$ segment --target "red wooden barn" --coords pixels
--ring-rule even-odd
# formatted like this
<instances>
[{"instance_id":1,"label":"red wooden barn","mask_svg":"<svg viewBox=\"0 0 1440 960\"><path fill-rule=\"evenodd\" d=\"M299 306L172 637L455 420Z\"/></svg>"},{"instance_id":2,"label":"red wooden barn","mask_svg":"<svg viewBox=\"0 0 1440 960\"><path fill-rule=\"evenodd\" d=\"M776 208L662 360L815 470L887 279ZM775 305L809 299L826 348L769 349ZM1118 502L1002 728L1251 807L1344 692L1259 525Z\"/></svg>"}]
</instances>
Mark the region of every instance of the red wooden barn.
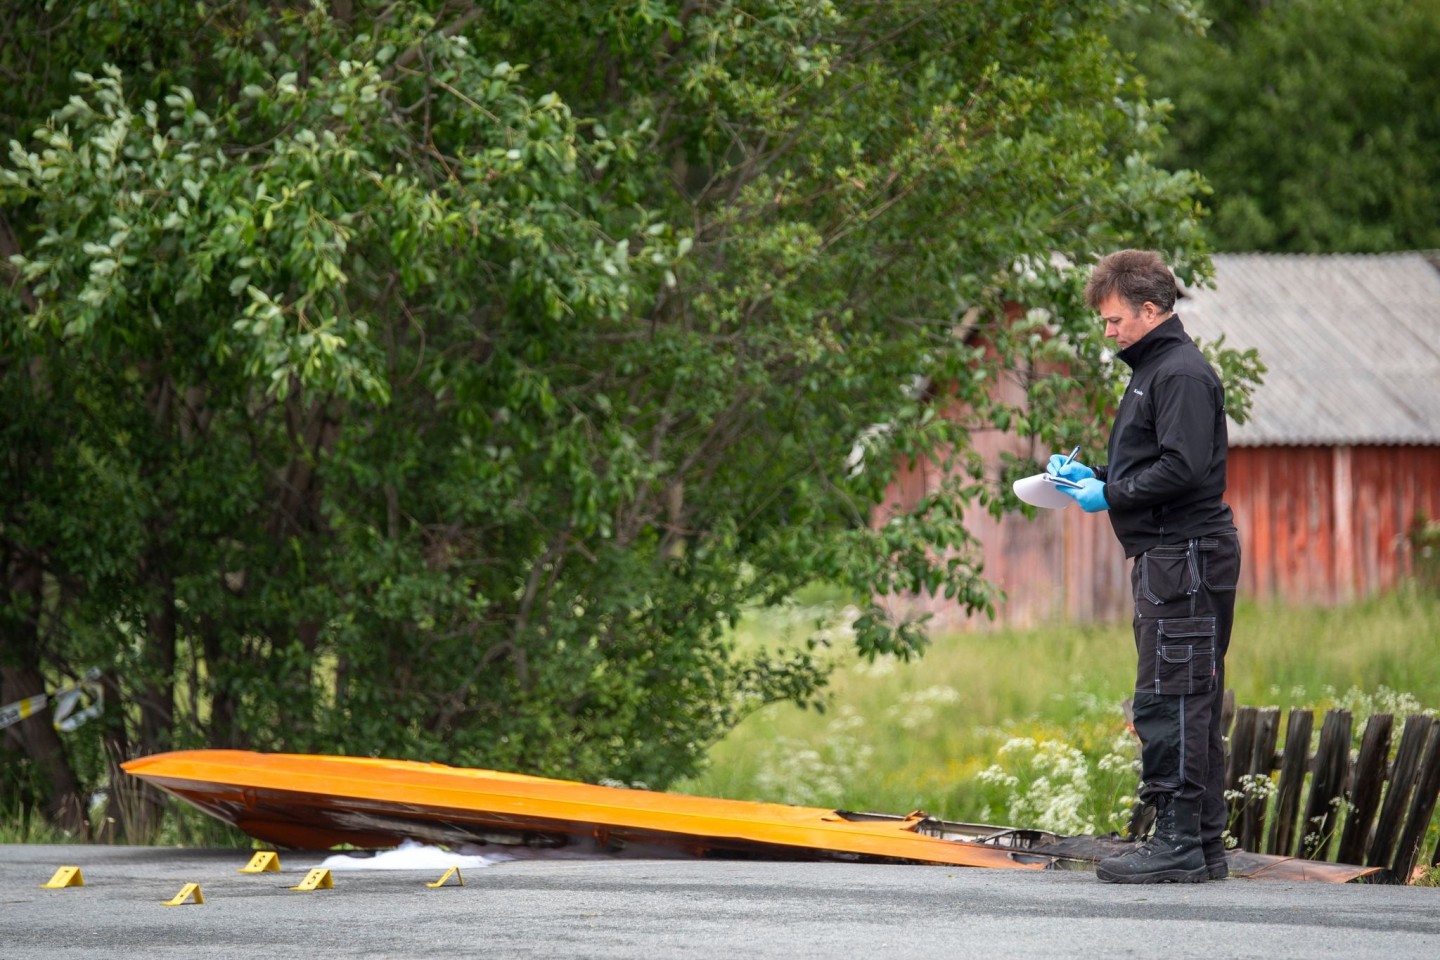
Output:
<instances>
[{"instance_id":1,"label":"red wooden barn","mask_svg":"<svg viewBox=\"0 0 1440 960\"><path fill-rule=\"evenodd\" d=\"M1191 336L1211 341L1223 334L1229 347L1258 349L1269 371L1255 392L1251 420L1231 425L1227 500L1234 510L1244 552L1242 597L1326 605L1394 589L1415 571L1409 536L1418 518L1440 519L1440 259L1409 253L1380 255L1215 255L1216 287L1185 291L1176 309ZM977 517L973 527L984 543L985 574L1008 595L998 606L998 622L1019 625L1058 620L1122 619L1129 616L1128 567L1105 519L1073 509L1041 512L1037 519ZM885 502L907 504L938 482L933 465L920 465L900 477ZM919 595L895 603L932 612L936 628L976 625L945 599ZM975 438L992 463L1001 449L1045 459L1028 441L999 433Z\"/></svg>"}]
</instances>

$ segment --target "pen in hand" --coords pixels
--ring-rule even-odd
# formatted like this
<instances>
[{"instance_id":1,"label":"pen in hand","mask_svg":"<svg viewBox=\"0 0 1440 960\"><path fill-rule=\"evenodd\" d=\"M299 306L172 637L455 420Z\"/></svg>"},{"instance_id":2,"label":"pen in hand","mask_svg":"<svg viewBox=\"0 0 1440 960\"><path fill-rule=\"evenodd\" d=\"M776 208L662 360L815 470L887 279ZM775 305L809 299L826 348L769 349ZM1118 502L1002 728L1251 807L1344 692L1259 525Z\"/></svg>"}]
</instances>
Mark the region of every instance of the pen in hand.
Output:
<instances>
[{"instance_id":1,"label":"pen in hand","mask_svg":"<svg viewBox=\"0 0 1440 960\"><path fill-rule=\"evenodd\" d=\"M1060 466L1059 470L1062 470L1077 456L1080 449L1080 445L1076 445Z\"/></svg>"}]
</instances>

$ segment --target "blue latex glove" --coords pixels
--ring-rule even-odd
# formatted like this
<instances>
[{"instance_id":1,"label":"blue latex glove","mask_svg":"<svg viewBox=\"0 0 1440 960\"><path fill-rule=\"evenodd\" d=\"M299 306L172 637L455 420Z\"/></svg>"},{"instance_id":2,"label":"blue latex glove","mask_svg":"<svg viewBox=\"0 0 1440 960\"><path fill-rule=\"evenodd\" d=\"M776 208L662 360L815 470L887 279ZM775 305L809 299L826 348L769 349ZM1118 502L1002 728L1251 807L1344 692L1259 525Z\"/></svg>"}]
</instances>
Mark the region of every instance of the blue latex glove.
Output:
<instances>
[{"instance_id":1,"label":"blue latex glove","mask_svg":"<svg viewBox=\"0 0 1440 960\"><path fill-rule=\"evenodd\" d=\"M1047 465L1047 473L1075 481L1093 478L1094 474L1092 469L1076 460L1068 460L1065 454L1052 454Z\"/></svg>"},{"instance_id":2,"label":"blue latex glove","mask_svg":"<svg viewBox=\"0 0 1440 960\"><path fill-rule=\"evenodd\" d=\"M1107 511L1109 507L1105 494L1105 483L1092 477L1078 480L1080 484L1079 488L1059 487L1062 492L1076 500L1085 512L1092 513Z\"/></svg>"}]
</instances>

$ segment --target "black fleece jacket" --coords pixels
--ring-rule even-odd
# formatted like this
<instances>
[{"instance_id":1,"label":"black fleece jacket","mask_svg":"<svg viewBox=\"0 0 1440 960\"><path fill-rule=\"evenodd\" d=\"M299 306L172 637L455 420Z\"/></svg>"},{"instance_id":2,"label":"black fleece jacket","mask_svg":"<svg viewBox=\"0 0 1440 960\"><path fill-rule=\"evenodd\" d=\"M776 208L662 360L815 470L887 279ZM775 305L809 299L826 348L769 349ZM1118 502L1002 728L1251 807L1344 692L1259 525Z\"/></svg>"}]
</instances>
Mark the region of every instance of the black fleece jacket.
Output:
<instances>
[{"instance_id":1,"label":"black fleece jacket","mask_svg":"<svg viewBox=\"0 0 1440 960\"><path fill-rule=\"evenodd\" d=\"M1228 441L1223 389L1219 378L1184 329L1178 316L1172 315L1118 355L1133 371L1117 411L1108 443L1108 464L1094 469L1098 479L1103 480L1112 528L1130 558L1158 545L1235 532L1231 510L1224 502Z\"/></svg>"}]
</instances>

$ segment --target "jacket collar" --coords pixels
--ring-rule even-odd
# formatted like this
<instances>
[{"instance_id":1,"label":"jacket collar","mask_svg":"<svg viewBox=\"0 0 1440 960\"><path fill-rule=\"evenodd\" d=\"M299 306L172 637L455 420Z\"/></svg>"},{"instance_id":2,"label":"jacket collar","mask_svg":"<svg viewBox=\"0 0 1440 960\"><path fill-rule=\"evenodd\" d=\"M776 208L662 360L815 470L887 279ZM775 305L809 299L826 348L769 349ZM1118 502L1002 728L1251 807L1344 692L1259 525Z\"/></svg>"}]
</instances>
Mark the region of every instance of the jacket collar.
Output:
<instances>
[{"instance_id":1,"label":"jacket collar","mask_svg":"<svg viewBox=\"0 0 1440 960\"><path fill-rule=\"evenodd\" d=\"M1131 346L1119 352L1117 356L1133 369L1137 369L1148 361L1181 343L1191 342L1191 339L1185 331L1177 313L1172 315Z\"/></svg>"}]
</instances>

